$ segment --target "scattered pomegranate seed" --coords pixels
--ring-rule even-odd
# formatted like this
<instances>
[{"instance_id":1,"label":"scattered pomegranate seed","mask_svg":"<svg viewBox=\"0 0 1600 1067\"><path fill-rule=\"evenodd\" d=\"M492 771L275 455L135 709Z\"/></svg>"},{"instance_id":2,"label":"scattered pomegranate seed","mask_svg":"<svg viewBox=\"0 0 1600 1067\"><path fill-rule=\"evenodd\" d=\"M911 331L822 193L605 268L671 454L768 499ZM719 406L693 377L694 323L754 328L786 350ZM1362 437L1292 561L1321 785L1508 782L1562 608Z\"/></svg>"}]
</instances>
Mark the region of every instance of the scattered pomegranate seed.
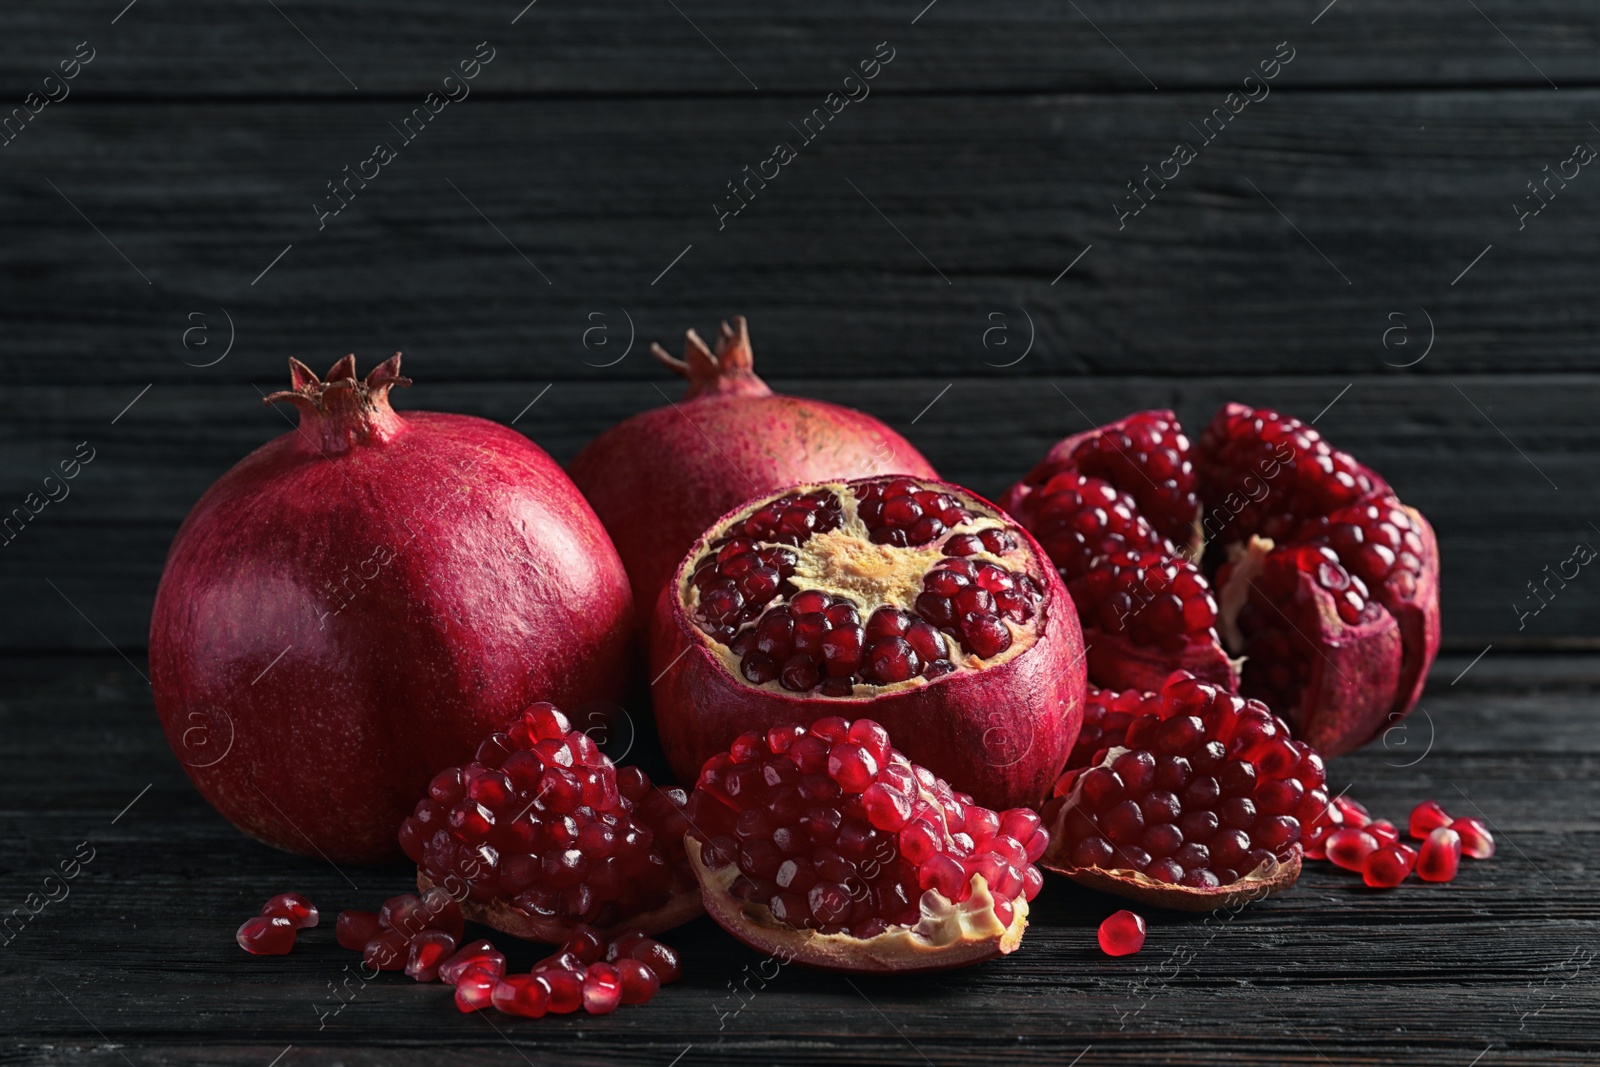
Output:
<instances>
[{"instance_id":1,"label":"scattered pomegranate seed","mask_svg":"<svg viewBox=\"0 0 1600 1067\"><path fill-rule=\"evenodd\" d=\"M1435 801L1427 800L1417 805L1412 811L1409 818L1408 831L1410 836L1417 839L1424 839L1436 828L1449 826L1454 819Z\"/></svg>"},{"instance_id":2,"label":"scattered pomegranate seed","mask_svg":"<svg viewBox=\"0 0 1600 1067\"><path fill-rule=\"evenodd\" d=\"M295 942L296 929L289 919L279 916L262 915L246 920L237 931L236 939L241 948L254 955L281 955L289 953Z\"/></svg>"},{"instance_id":3,"label":"scattered pomegranate seed","mask_svg":"<svg viewBox=\"0 0 1600 1067\"><path fill-rule=\"evenodd\" d=\"M1399 885L1412 871L1416 858L1416 852L1407 846L1399 844L1389 844L1376 849L1368 855L1363 870L1364 881L1371 888L1389 888Z\"/></svg>"},{"instance_id":4,"label":"scattered pomegranate seed","mask_svg":"<svg viewBox=\"0 0 1600 1067\"><path fill-rule=\"evenodd\" d=\"M622 980L617 968L606 962L595 962L587 968L583 984L583 1004L585 1011L591 1014L607 1014L615 1010L622 1000Z\"/></svg>"},{"instance_id":5,"label":"scattered pomegranate seed","mask_svg":"<svg viewBox=\"0 0 1600 1067\"><path fill-rule=\"evenodd\" d=\"M1367 857L1381 846L1379 841L1365 829L1357 827L1342 827L1329 835L1326 842L1326 858L1337 866L1347 870L1358 872L1364 871Z\"/></svg>"},{"instance_id":6,"label":"scattered pomegranate seed","mask_svg":"<svg viewBox=\"0 0 1600 1067\"><path fill-rule=\"evenodd\" d=\"M1335 798L1332 802L1339 811L1345 825L1359 827L1365 827L1373 821L1367 809L1357 801L1347 796L1342 795Z\"/></svg>"},{"instance_id":7,"label":"scattered pomegranate seed","mask_svg":"<svg viewBox=\"0 0 1600 1067\"><path fill-rule=\"evenodd\" d=\"M1457 873L1462 852L1462 841L1459 832L1446 826L1439 826L1430 831L1422 845L1416 864L1416 871L1421 880L1433 882L1447 882L1453 880Z\"/></svg>"},{"instance_id":8,"label":"scattered pomegranate seed","mask_svg":"<svg viewBox=\"0 0 1600 1067\"><path fill-rule=\"evenodd\" d=\"M505 973L506 957L488 940L479 940L461 947L438 967L438 977L447 984L455 985L466 971L475 968L487 970L498 976Z\"/></svg>"},{"instance_id":9,"label":"scattered pomegranate seed","mask_svg":"<svg viewBox=\"0 0 1600 1067\"><path fill-rule=\"evenodd\" d=\"M643 1004L653 998L660 989L661 979L644 963L635 959L627 958L616 961L615 966L621 982L621 1004Z\"/></svg>"},{"instance_id":10,"label":"scattered pomegranate seed","mask_svg":"<svg viewBox=\"0 0 1600 1067\"><path fill-rule=\"evenodd\" d=\"M503 1013L535 1018L542 1017L549 1009L550 989L540 978L530 974L506 976L498 981L491 992L491 1001L494 1007Z\"/></svg>"},{"instance_id":11,"label":"scattered pomegranate seed","mask_svg":"<svg viewBox=\"0 0 1600 1067\"><path fill-rule=\"evenodd\" d=\"M568 970L550 969L536 972L535 981L545 986L549 993L548 1010L553 1013L563 1014L576 1012L583 1006L584 975Z\"/></svg>"},{"instance_id":12,"label":"scattered pomegranate seed","mask_svg":"<svg viewBox=\"0 0 1600 1067\"><path fill-rule=\"evenodd\" d=\"M319 923L318 909L303 895L291 891L273 897L262 907L261 915L286 918L296 930L316 927Z\"/></svg>"},{"instance_id":13,"label":"scattered pomegranate seed","mask_svg":"<svg viewBox=\"0 0 1600 1067\"><path fill-rule=\"evenodd\" d=\"M339 912L336 922L336 940L341 947L355 951L362 951L368 942L383 930L377 913L369 911L347 910Z\"/></svg>"},{"instance_id":14,"label":"scattered pomegranate seed","mask_svg":"<svg viewBox=\"0 0 1600 1067\"><path fill-rule=\"evenodd\" d=\"M1400 840L1400 835L1397 829L1389 820L1383 819L1370 821L1365 827L1366 831L1382 845L1391 845L1398 844Z\"/></svg>"},{"instance_id":15,"label":"scattered pomegranate seed","mask_svg":"<svg viewBox=\"0 0 1600 1067\"><path fill-rule=\"evenodd\" d=\"M1478 818L1464 817L1455 820L1450 827L1460 835L1463 854L1471 859L1480 860L1492 858L1495 854L1496 848L1493 837L1486 825Z\"/></svg>"},{"instance_id":16,"label":"scattered pomegranate seed","mask_svg":"<svg viewBox=\"0 0 1600 1067\"><path fill-rule=\"evenodd\" d=\"M452 955L456 948L456 939L447 932L427 929L411 940L409 958L405 969L408 976L419 982L430 982L438 979L440 965Z\"/></svg>"},{"instance_id":17,"label":"scattered pomegranate seed","mask_svg":"<svg viewBox=\"0 0 1600 1067\"><path fill-rule=\"evenodd\" d=\"M500 975L489 969L479 966L474 966L458 974L455 984L455 1003L460 1011L467 1012L479 1010L492 1003L493 993L500 983Z\"/></svg>"},{"instance_id":18,"label":"scattered pomegranate seed","mask_svg":"<svg viewBox=\"0 0 1600 1067\"><path fill-rule=\"evenodd\" d=\"M1098 939L1100 946L1105 953L1114 957L1137 953L1143 946L1146 934L1146 925L1144 919L1136 913L1126 910L1119 910L1103 921L1098 930Z\"/></svg>"},{"instance_id":19,"label":"scattered pomegranate seed","mask_svg":"<svg viewBox=\"0 0 1600 1067\"><path fill-rule=\"evenodd\" d=\"M409 941L398 931L386 929L368 941L363 950L363 963L368 967L378 970L403 970L407 965L409 958Z\"/></svg>"}]
</instances>

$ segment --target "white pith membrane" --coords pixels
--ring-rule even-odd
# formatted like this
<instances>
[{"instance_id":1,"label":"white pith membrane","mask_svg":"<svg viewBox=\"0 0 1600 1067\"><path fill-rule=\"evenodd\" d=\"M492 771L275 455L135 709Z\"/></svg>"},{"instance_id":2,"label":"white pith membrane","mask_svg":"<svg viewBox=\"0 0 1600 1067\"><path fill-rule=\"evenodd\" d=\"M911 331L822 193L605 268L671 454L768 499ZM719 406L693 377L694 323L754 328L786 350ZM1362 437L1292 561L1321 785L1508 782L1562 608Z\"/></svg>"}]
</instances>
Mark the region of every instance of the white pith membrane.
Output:
<instances>
[{"instance_id":1,"label":"white pith membrane","mask_svg":"<svg viewBox=\"0 0 1600 1067\"><path fill-rule=\"evenodd\" d=\"M1238 627L1238 615L1247 602L1252 585L1263 572L1266 558L1275 548L1274 540L1252 534L1247 542L1227 545L1229 560L1233 565L1228 581L1217 590L1218 608L1217 628L1225 648L1230 654L1239 653L1236 660L1241 671L1247 657L1241 653L1247 642Z\"/></svg>"},{"instance_id":2,"label":"white pith membrane","mask_svg":"<svg viewBox=\"0 0 1600 1067\"><path fill-rule=\"evenodd\" d=\"M1045 827L1050 835L1050 844L1039 865L1094 888L1176 910L1206 910L1254 901L1293 885L1301 870L1301 845L1295 845L1288 861L1272 857L1231 882L1211 888L1188 887L1155 879L1131 867L1120 868L1076 867L1069 862L1056 860L1057 854L1066 855L1073 842L1067 833L1068 821L1082 794L1085 775L1079 773L1071 790L1054 809L1054 819L1045 819ZM1118 757L1131 750L1125 747L1113 746L1096 766L1109 769Z\"/></svg>"},{"instance_id":3,"label":"white pith membrane","mask_svg":"<svg viewBox=\"0 0 1600 1067\"><path fill-rule=\"evenodd\" d=\"M869 528L859 514L860 503L851 485L841 482L798 485L756 501L700 538L679 573L679 598L692 621L702 600L693 579L697 563L717 551L712 542L729 536L728 530L782 497L831 492L840 504L842 523L838 529L813 534L797 546L739 536L760 548L785 548L799 556L794 573L788 580L796 593L780 593L762 605L760 615L740 627L735 636L755 629L770 610L788 605L795 595L812 590L855 602L863 627L879 607L891 607L934 625L919 614L914 603L923 590L923 578L947 557L942 547L954 537L993 529L1008 532L1019 544L1009 557L982 550L958 557L974 564L989 563L1043 585L1030 562L1036 562L1016 526L952 485L903 476L887 476L873 481L906 481L951 497L973 515L923 546L899 547L874 543ZM1038 620L1046 605L1040 600L1034 619L1023 624L996 614L1012 636L1009 647L987 660L965 650L954 635L938 630L948 661L958 670L996 667L1027 651L1037 640ZM758 685L745 678L740 668L741 655L697 626L692 626L699 639L743 685L798 697L820 692L820 687L805 691L787 689L776 679ZM883 684L855 682L849 695L826 698L842 700L869 697L936 682L919 674L905 681Z\"/></svg>"}]
</instances>

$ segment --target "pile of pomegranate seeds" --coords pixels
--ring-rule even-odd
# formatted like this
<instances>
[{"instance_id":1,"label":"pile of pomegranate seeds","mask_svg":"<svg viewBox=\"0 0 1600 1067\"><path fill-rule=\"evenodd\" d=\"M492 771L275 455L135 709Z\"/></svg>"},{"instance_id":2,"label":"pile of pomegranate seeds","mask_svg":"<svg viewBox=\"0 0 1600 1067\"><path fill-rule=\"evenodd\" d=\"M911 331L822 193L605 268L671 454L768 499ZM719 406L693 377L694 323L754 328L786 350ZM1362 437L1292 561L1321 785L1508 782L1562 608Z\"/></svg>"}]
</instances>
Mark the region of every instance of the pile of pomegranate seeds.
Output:
<instances>
[{"instance_id":1,"label":"pile of pomegranate seeds","mask_svg":"<svg viewBox=\"0 0 1600 1067\"><path fill-rule=\"evenodd\" d=\"M1097 688L1091 685L1087 691L1082 727L1066 765L1066 770L1089 767L1098 762L1106 749L1124 746L1128 727L1137 716L1157 713L1161 705L1160 695L1134 690L1117 691ZM1064 778L1057 781L1058 789L1071 779Z\"/></svg>"},{"instance_id":2,"label":"pile of pomegranate seeds","mask_svg":"<svg viewBox=\"0 0 1600 1067\"><path fill-rule=\"evenodd\" d=\"M1129 910L1119 910L1103 921L1098 930L1098 941L1103 952L1114 957L1137 953L1143 946L1146 934L1146 925L1143 917Z\"/></svg>"},{"instance_id":3,"label":"pile of pomegranate seeds","mask_svg":"<svg viewBox=\"0 0 1600 1067\"><path fill-rule=\"evenodd\" d=\"M1034 862L1049 844L1036 813L1020 808L998 813L980 806L890 747L888 734L877 722L827 717L808 728L792 725L740 736L728 751L706 762L691 803L692 833L703 842L702 863L716 871L735 864L739 873L728 890L736 899L768 908L777 921L792 928L867 938L920 923L925 903L936 910L970 899L974 877L983 877L994 900L994 915L1004 927L1012 925L1018 898L1032 901L1043 883Z\"/></svg>"},{"instance_id":4,"label":"pile of pomegranate seeds","mask_svg":"<svg viewBox=\"0 0 1600 1067\"><path fill-rule=\"evenodd\" d=\"M1414 872L1424 881L1449 882L1456 876L1462 854L1474 859L1486 859L1494 856L1495 847L1492 835L1482 821L1474 818L1452 818L1435 800L1424 801L1414 808L1408 821L1408 835L1422 843L1415 848L1402 842L1396 828L1386 820L1373 820L1363 805L1342 796L1334 800L1340 825L1326 836L1326 858L1340 868L1361 873L1367 886L1387 889L1398 885Z\"/></svg>"},{"instance_id":5,"label":"pile of pomegranate seeds","mask_svg":"<svg viewBox=\"0 0 1600 1067\"><path fill-rule=\"evenodd\" d=\"M388 899L378 912L348 910L340 912L336 924L336 938L341 947L362 952L366 965L377 970L404 970L417 981L432 981L437 977L439 966L454 953L466 926L460 904L441 887L433 887L422 894L403 894Z\"/></svg>"},{"instance_id":6,"label":"pile of pomegranate seeds","mask_svg":"<svg viewBox=\"0 0 1600 1067\"><path fill-rule=\"evenodd\" d=\"M537 963L527 975L507 975L505 957L485 940L463 949L440 968L439 978L455 986L455 1001L460 1012L472 1012L491 1005L502 1013L531 1017L585 1011L591 1014L609 1014L621 1004L643 1004L682 974L676 951L633 930L607 943L593 927L578 926L555 954Z\"/></svg>"},{"instance_id":7,"label":"pile of pomegranate seeds","mask_svg":"<svg viewBox=\"0 0 1600 1067\"><path fill-rule=\"evenodd\" d=\"M1227 886L1278 863L1288 863L1306 840L1318 844L1329 823L1323 763L1318 753L1290 737L1287 726L1258 701L1249 701L1191 677L1175 674L1158 695L1141 698L1121 740L1122 752L1108 751L1096 767L1066 771L1044 813L1059 834L1045 865L1071 873L1079 869L1133 870L1159 883L1201 891Z\"/></svg>"},{"instance_id":8,"label":"pile of pomegranate seeds","mask_svg":"<svg viewBox=\"0 0 1600 1067\"><path fill-rule=\"evenodd\" d=\"M618 768L553 705L533 704L506 732L493 734L480 745L473 763L440 771L400 832L401 846L435 885L462 886L469 902L505 901L540 925L539 936L558 940L580 923L609 928L662 907L677 898L698 899L698 891L684 856L682 838L688 824L681 810L687 798L682 789L657 789L638 767Z\"/></svg>"},{"instance_id":9,"label":"pile of pomegranate seeds","mask_svg":"<svg viewBox=\"0 0 1600 1067\"><path fill-rule=\"evenodd\" d=\"M320 920L317 908L301 894L290 892L277 895L265 903L259 916L247 920L237 931L236 940L245 951L257 955L286 955L293 947L297 931L317 926Z\"/></svg>"},{"instance_id":10,"label":"pile of pomegranate seeds","mask_svg":"<svg viewBox=\"0 0 1600 1067\"><path fill-rule=\"evenodd\" d=\"M692 568L693 623L735 653L743 679L757 686L775 682L786 691L851 696L856 685L889 685L949 674L966 655L989 660L1012 646L1015 629L1033 621L1044 592L1037 578L1027 573L1030 557L1015 534L994 519L976 514L947 493L906 478L885 478L779 497L729 526ZM806 547L813 537L859 530L870 544L908 550L907 562L926 557L920 592L890 604L852 577L858 597L796 585L796 575L820 570L825 578L838 562ZM894 577L886 563L885 580Z\"/></svg>"}]
</instances>

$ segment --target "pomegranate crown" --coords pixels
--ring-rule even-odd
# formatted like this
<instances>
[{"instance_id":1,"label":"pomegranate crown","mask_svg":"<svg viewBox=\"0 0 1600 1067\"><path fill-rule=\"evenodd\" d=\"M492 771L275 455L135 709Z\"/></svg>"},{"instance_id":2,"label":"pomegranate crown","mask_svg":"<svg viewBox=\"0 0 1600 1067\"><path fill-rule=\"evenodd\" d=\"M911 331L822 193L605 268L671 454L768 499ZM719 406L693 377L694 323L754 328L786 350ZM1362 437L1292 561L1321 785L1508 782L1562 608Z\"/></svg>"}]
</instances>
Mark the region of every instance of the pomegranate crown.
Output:
<instances>
[{"instance_id":1,"label":"pomegranate crown","mask_svg":"<svg viewBox=\"0 0 1600 1067\"><path fill-rule=\"evenodd\" d=\"M729 395L760 396L769 395L771 391L753 371L753 356L746 318L735 315L731 326L727 320L721 323L714 352L692 328L686 331L685 356L682 360L672 356L658 343L652 343L651 354L655 359L690 381L685 400L704 395Z\"/></svg>"},{"instance_id":2,"label":"pomegranate crown","mask_svg":"<svg viewBox=\"0 0 1600 1067\"><path fill-rule=\"evenodd\" d=\"M388 393L395 386L410 386L411 380L400 374L401 353L397 351L362 379L357 377L354 353L348 354L334 364L323 381L304 363L290 356L289 364L292 389L275 392L264 397L264 403L291 402L301 411L301 434L314 431L324 452L342 452L357 442L386 441L401 429L403 421L389 406Z\"/></svg>"}]
</instances>

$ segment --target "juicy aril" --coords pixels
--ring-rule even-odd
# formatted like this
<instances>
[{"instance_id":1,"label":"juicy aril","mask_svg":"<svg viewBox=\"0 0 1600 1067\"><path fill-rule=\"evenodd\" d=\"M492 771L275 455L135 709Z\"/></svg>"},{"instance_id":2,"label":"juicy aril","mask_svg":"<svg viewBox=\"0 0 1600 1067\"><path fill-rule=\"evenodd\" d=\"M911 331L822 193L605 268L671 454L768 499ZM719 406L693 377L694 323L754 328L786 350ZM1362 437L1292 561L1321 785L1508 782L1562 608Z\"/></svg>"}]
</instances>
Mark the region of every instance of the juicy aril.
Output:
<instances>
[{"instance_id":1,"label":"juicy aril","mask_svg":"<svg viewBox=\"0 0 1600 1067\"><path fill-rule=\"evenodd\" d=\"M775 394L755 374L745 318L736 316L731 327L723 322L714 353L693 330L688 331L684 360L675 359L658 345L651 346L654 357L690 381L682 401L635 415L597 437L569 464L569 472L609 531L625 565L641 612L648 610L694 540L718 518L748 498L796 483L894 473L936 478L936 472L909 442L870 415L821 401Z\"/></svg>"},{"instance_id":2,"label":"juicy aril","mask_svg":"<svg viewBox=\"0 0 1600 1067\"><path fill-rule=\"evenodd\" d=\"M1057 575L1032 538L978 496L945 482L888 476L793 487L749 502L717 522L696 542L658 602L651 640L654 707L664 750L677 776L692 781L708 759L744 733L831 716L869 717L886 727L906 754L982 804L999 809L1035 804L1047 793L1079 730L1084 690L1083 646L1076 615Z\"/></svg>"},{"instance_id":3,"label":"juicy aril","mask_svg":"<svg viewBox=\"0 0 1600 1067\"><path fill-rule=\"evenodd\" d=\"M1330 756L1356 749L1410 711L1420 693L1439 642L1438 551L1432 529L1420 513L1402 504L1382 477L1328 444L1314 428L1279 413L1229 403L1192 446L1170 411L1148 411L1063 440L1003 498L1006 508L1040 540L1068 583L1089 645L1089 679L1108 689L1157 690L1175 669L1262 700L1286 716L1300 738Z\"/></svg>"},{"instance_id":4,"label":"juicy aril","mask_svg":"<svg viewBox=\"0 0 1600 1067\"><path fill-rule=\"evenodd\" d=\"M243 831L280 847L344 861L377 861L399 856L394 832L438 768L470 757L478 741L537 698L571 705L620 697L630 663L632 608L626 576L603 528L576 489L546 454L518 433L482 419L430 412L395 413L387 400L391 387L404 384L397 354L361 381L352 355L338 362L324 382L298 361L290 361L293 389L266 398L299 408L300 425L256 450L210 487L184 522L170 550L151 622L150 661L155 702L169 741L203 796Z\"/></svg>"}]
</instances>

